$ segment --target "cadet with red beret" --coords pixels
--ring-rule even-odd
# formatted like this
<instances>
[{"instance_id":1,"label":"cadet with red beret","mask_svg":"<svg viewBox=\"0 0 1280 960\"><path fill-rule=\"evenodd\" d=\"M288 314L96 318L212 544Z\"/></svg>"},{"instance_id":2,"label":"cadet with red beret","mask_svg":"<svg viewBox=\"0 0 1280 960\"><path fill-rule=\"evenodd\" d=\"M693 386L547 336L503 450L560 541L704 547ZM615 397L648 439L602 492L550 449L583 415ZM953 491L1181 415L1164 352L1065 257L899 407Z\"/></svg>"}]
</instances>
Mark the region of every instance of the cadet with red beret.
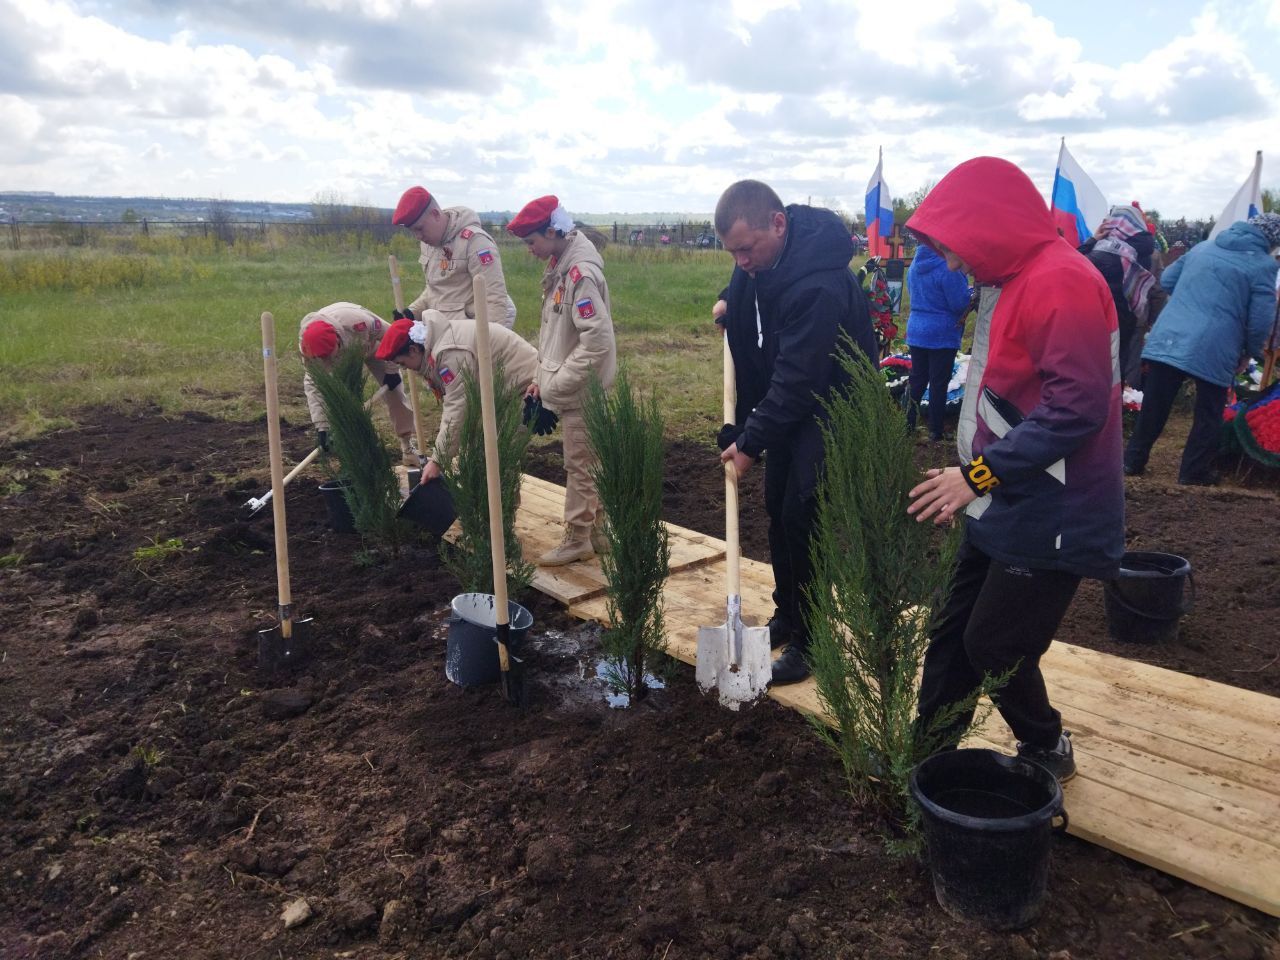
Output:
<instances>
[{"instance_id":1,"label":"cadet with red beret","mask_svg":"<svg viewBox=\"0 0 1280 960\"><path fill-rule=\"evenodd\" d=\"M423 268L426 285L421 295L409 305L411 319L427 309L435 309L447 315L462 313L471 318L476 317L472 281L474 276L483 276L487 282L489 319L491 324L512 328L516 314L515 302L508 296L498 248L491 236L485 232L475 211L461 206L442 209L436 199L422 186L414 186L402 195L393 215L393 223L407 228L420 242L421 250L419 261Z\"/></svg>"},{"instance_id":2,"label":"cadet with red beret","mask_svg":"<svg viewBox=\"0 0 1280 960\"><path fill-rule=\"evenodd\" d=\"M353 347L363 352L366 367L377 381L389 388L384 398L394 429L399 438L404 464L417 468L421 463L412 445L414 426L412 411L402 386L401 377L395 366L377 358L376 353L387 328L386 323L371 311L354 303L337 302L305 315L300 325L299 348L305 360L318 362L329 368L344 348ZM326 412L320 395L308 371L304 378L304 391L312 421L317 430L317 443L322 448L328 450L328 424Z\"/></svg>"},{"instance_id":3,"label":"cadet with red beret","mask_svg":"<svg viewBox=\"0 0 1280 960\"><path fill-rule=\"evenodd\" d=\"M457 313L449 315L428 308L419 320L401 319L394 322L383 337L377 355L378 359L418 372L442 401L441 422L431 455L423 468L422 483L440 475L440 462L457 454L460 443L461 429L466 407L463 373L476 373L476 320ZM494 366L501 366L507 384L524 392L533 381L538 361L536 349L516 333L491 323L489 333Z\"/></svg>"},{"instance_id":4,"label":"cadet with red beret","mask_svg":"<svg viewBox=\"0 0 1280 960\"><path fill-rule=\"evenodd\" d=\"M598 528L599 499L590 472L593 461L581 408L592 371L607 389L616 374L616 347L602 259L593 244L578 230L555 196L546 196L529 202L508 225L508 231L523 240L533 255L549 263L542 278L543 301L539 339L537 376L526 394L560 417L564 427L563 452L567 477L564 517L566 529L562 544L537 559L541 566L562 565L593 556L604 544Z\"/></svg>"}]
</instances>

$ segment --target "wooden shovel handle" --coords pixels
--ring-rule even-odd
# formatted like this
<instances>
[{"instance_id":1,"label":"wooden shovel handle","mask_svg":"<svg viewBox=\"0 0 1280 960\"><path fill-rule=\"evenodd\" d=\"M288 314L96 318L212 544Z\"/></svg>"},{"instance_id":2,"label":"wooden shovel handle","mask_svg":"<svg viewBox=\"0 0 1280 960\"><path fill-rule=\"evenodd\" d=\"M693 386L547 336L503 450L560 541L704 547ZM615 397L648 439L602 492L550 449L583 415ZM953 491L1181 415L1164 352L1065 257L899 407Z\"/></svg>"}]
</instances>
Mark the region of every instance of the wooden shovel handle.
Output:
<instances>
[{"instance_id":1,"label":"wooden shovel handle","mask_svg":"<svg viewBox=\"0 0 1280 960\"><path fill-rule=\"evenodd\" d=\"M285 503L283 495L284 482L279 422L278 381L275 342L274 318L270 312L262 312L261 319L265 388L266 397L276 566L282 637L289 640L292 632L291 595Z\"/></svg>"},{"instance_id":2,"label":"wooden shovel handle","mask_svg":"<svg viewBox=\"0 0 1280 960\"><path fill-rule=\"evenodd\" d=\"M418 376L410 372L406 377L408 381L415 435L418 449L420 454L426 450L425 437L419 403L419 395ZM396 310L403 314L405 310L405 304L397 258L393 254L388 256L389 268L395 306Z\"/></svg>"},{"instance_id":3,"label":"wooden shovel handle","mask_svg":"<svg viewBox=\"0 0 1280 960\"><path fill-rule=\"evenodd\" d=\"M490 342L486 283L484 277L476 276L473 280L473 292L476 309L476 335L477 377L480 388L484 442L495 608L495 621L498 626L508 625L508 602L506 584L506 567L502 501L499 466L491 347ZM506 645L499 642L500 667L505 674L509 668L508 651Z\"/></svg>"},{"instance_id":4,"label":"wooden shovel handle","mask_svg":"<svg viewBox=\"0 0 1280 960\"><path fill-rule=\"evenodd\" d=\"M738 477L734 463L730 460L725 463L726 551L727 592L731 597L740 595L740 587ZM726 334L724 339L723 406L724 421L728 424L734 424L736 391L734 364Z\"/></svg>"}]
</instances>

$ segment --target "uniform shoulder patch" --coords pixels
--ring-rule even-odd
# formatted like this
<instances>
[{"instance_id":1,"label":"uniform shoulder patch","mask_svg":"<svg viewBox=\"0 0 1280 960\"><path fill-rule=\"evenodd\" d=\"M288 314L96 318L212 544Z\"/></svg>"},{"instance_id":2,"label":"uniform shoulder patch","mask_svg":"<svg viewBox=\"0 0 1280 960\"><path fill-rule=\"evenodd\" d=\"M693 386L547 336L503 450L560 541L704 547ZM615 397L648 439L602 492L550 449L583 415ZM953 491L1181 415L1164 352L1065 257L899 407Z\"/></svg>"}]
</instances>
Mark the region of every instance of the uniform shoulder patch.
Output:
<instances>
[{"instance_id":1,"label":"uniform shoulder patch","mask_svg":"<svg viewBox=\"0 0 1280 960\"><path fill-rule=\"evenodd\" d=\"M569 278L575 285L581 281L582 275L581 271L578 266L574 265L569 271Z\"/></svg>"},{"instance_id":2,"label":"uniform shoulder patch","mask_svg":"<svg viewBox=\"0 0 1280 960\"><path fill-rule=\"evenodd\" d=\"M462 239L470 239L474 235L474 231L469 228L464 228L459 235Z\"/></svg>"},{"instance_id":3,"label":"uniform shoulder patch","mask_svg":"<svg viewBox=\"0 0 1280 960\"><path fill-rule=\"evenodd\" d=\"M589 319L595 316L595 308L592 298L584 298L577 301L575 305L581 319Z\"/></svg>"},{"instance_id":4,"label":"uniform shoulder patch","mask_svg":"<svg viewBox=\"0 0 1280 960\"><path fill-rule=\"evenodd\" d=\"M368 324L364 321L358 321L354 326L354 331L361 332L367 329Z\"/></svg>"},{"instance_id":5,"label":"uniform shoulder patch","mask_svg":"<svg viewBox=\"0 0 1280 960\"><path fill-rule=\"evenodd\" d=\"M483 265L488 265L493 263L495 258L492 250L487 248L480 251L477 255L479 262Z\"/></svg>"},{"instance_id":6,"label":"uniform shoulder patch","mask_svg":"<svg viewBox=\"0 0 1280 960\"><path fill-rule=\"evenodd\" d=\"M455 378L455 374L446 366L438 366L438 371L441 381L447 386L452 383Z\"/></svg>"}]
</instances>

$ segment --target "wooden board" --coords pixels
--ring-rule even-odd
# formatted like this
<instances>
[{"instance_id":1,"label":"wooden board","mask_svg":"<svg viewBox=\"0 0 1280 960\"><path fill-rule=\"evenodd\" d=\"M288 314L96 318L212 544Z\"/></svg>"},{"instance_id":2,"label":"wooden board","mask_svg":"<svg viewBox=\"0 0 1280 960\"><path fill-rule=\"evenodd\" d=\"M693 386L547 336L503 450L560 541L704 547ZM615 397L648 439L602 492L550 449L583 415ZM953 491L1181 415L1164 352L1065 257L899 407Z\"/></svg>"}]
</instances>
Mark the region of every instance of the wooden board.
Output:
<instances>
[{"instance_id":1,"label":"wooden board","mask_svg":"<svg viewBox=\"0 0 1280 960\"><path fill-rule=\"evenodd\" d=\"M1280 917L1280 699L1057 642L1041 662L1051 695L1074 739L1079 773L1064 789L1073 834L1269 914ZM725 622L723 562L712 562L671 573L664 592L668 653L686 663L695 664L697 628ZM743 619L748 624L763 624L773 610L770 566L745 559L742 564ZM815 682L811 680L770 690L770 698L809 715L824 716ZM995 712L984 730L972 734L966 743L1012 752L1014 738ZM570 613L585 619L603 619L605 601L597 595L570 604Z\"/></svg>"},{"instance_id":2,"label":"wooden board","mask_svg":"<svg viewBox=\"0 0 1280 960\"><path fill-rule=\"evenodd\" d=\"M525 558L533 563L539 555L559 545L563 536L564 488L525 474L521 488L521 500L516 519L516 531L521 540ZM533 587L568 606L604 594L606 583L598 558L593 558L560 567L538 567L533 580ZM675 572L724 558L724 543L713 538L668 523L670 554L669 568Z\"/></svg>"}]
</instances>

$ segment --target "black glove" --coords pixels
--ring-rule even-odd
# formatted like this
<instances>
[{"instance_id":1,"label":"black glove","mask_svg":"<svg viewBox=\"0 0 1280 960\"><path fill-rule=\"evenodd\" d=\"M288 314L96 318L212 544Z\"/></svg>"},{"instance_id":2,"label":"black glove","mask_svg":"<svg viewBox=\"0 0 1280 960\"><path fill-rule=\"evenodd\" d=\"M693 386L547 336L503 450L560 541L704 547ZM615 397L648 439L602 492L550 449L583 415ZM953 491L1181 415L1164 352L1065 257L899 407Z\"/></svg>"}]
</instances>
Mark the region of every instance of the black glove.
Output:
<instances>
[{"instance_id":1,"label":"black glove","mask_svg":"<svg viewBox=\"0 0 1280 960\"><path fill-rule=\"evenodd\" d=\"M881 261L881 257L869 257L865 265L865 269L870 272L880 267Z\"/></svg>"},{"instance_id":2,"label":"black glove","mask_svg":"<svg viewBox=\"0 0 1280 960\"><path fill-rule=\"evenodd\" d=\"M555 430L559 419L557 414L542 405L541 401L531 396L526 396L524 401L523 422L535 435L549 435Z\"/></svg>"},{"instance_id":3,"label":"black glove","mask_svg":"<svg viewBox=\"0 0 1280 960\"><path fill-rule=\"evenodd\" d=\"M328 452L329 448L328 441L329 431L326 429L317 430L317 446L323 451Z\"/></svg>"},{"instance_id":4,"label":"black glove","mask_svg":"<svg viewBox=\"0 0 1280 960\"><path fill-rule=\"evenodd\" d=\"M401 374L394 372L386 374L383 379L383 385L390 391L395 389L401 385L402 381Z\"/></svg>"},{"instance_id":5,"label":"black glove","mask_svg":"<svg viewBox=\"0 0 1280 960\"><path fill-rule=\"evenodd\" d=\"M726 450L740 439L744 429L740 426L726 423L719 430L716 437L716 441L717 445L722 452Z\"/></svg>"},{"instance_id":6,"label":"black glove","mask_svg":"<svg viewBox=\"0 0 1280 960\"><path fill-rule=\"evenodd\" d=\"M406 307L403 311L397 309L393 310L393 320L406 319L413 321L417 319L410 308Z\"/></svg>"}]
</instances>

